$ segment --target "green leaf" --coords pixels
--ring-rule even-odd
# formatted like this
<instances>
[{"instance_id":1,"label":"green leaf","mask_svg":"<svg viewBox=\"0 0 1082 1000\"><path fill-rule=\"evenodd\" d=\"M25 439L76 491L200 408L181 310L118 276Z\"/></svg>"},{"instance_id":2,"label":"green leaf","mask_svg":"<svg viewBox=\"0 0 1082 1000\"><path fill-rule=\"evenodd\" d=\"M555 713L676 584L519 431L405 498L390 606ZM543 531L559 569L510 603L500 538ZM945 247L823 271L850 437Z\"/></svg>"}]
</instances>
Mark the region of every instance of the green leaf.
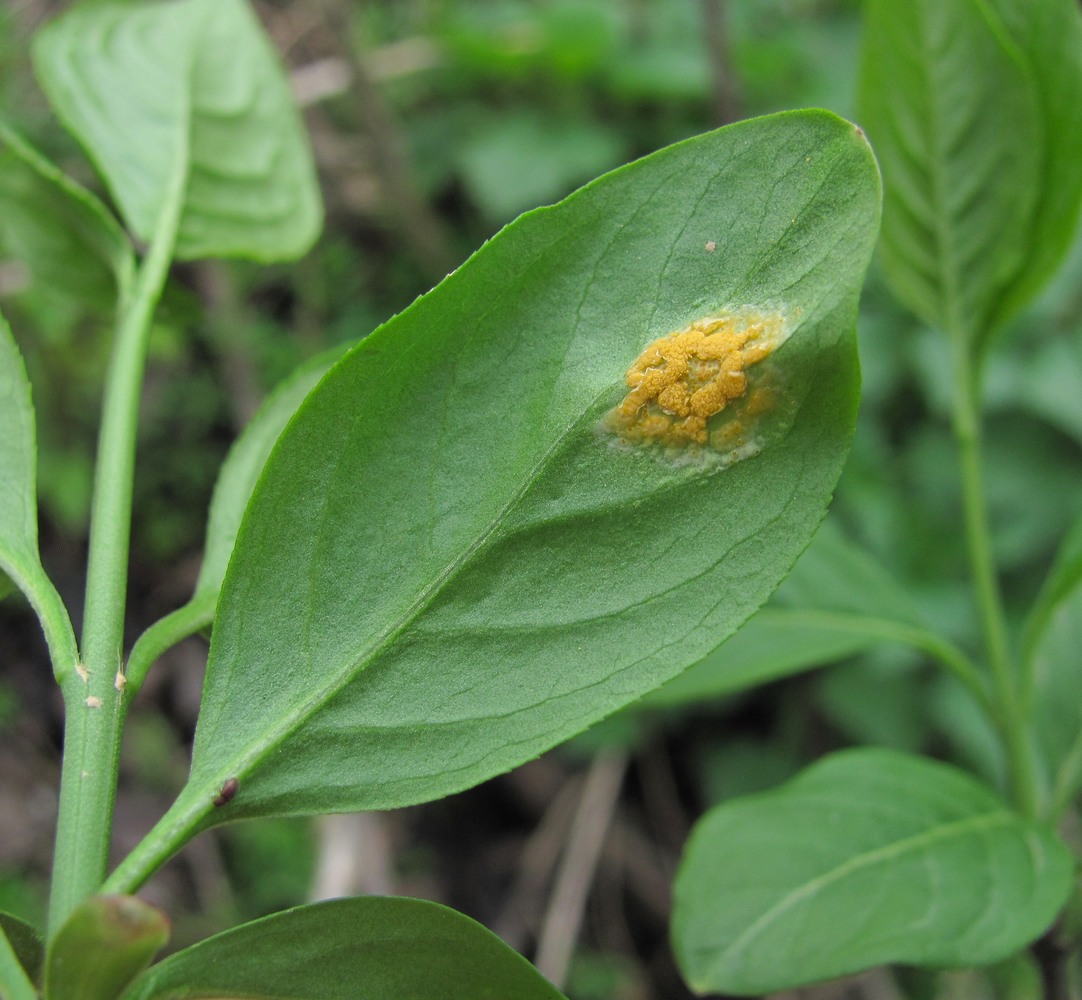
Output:
<instances>
[{"instance_id":1,"label":"green leaf","mask_svg":"<svg viewBox=\"0 0 1082 1000\"><path fill-rule=\"evenodd\" d=\"M304 398L346 349L340 346L323 353L302 365L269 395L232 447L220 471L211 502L203 561L194 594L189 602L152 626L137 641L129 657L126 694L134 698L154 660L164 651L187 636L211 625L219 593L243 514L259 476L276 441Z\"/></svg>"},{"instance_id":2,"label":"green leaf","mask_svg":"<svg viewBox=\"0 0 1082 1000\"><path fill-rule=\"evenodd\" d=\"M821 623L816 616L768 605L756 614L739 631L706 657L662 686L644 697L641 704L649 708L673 708L703 703L832 663L866 650L881 641L856 629L839 628L829 623Z\"/></svg>"},{"instance_id":3,"label":"green leaf","mask_svg":"<svg viewBox=\"0 0 1082 1000\"><path fill-rule=\"evenodd\" d=\"M5 471L0 480L0 569L21 589L33 606L43 626L57 679L62 681L74 669L78 656L70 621L60 598L41 565L38 551L36 485L36 434L31 392L22 358L6 322L0 316L0 467Z\"/></svg>"},{"instance_id":4,"label":"green leaf","mask_svg":"<svg viewBox=\"0 0 1082 1000\"><path fill-rule=\"evenodd\" d=\"M257 20L244 0L181 0L170 4L108 2L78 6L40 31L34 46L35 65L41 84L61 119L80 140L100 170L129 227L145 241L152 237L163 206L171 200L177 164L187 164L184 202L175 255L185 259L213 256L243 256L266 261L303 255L319 233L321 209L311 156L281 68Z\"/></svg>"},{"instance_id":5,"label":"green leaf","mask_svg":"<svg viewBox=\"0 0 1082 1000\"><path fill-rule=\"evenodd\" d=\"M1082 34L1077 6L1070 0L1034 4L1013 0L922 0L901 4L886 0L871 0L867 5L861 80L862 117L883 169L885 191L881 249L883 268L898 297L923 319L974 346L983 344L990 333L1031 297L1066 251L1082 195L1082 163L1072 150L1082 103Z\"/></svg>"},{"instance_id":6,"label":"green leaf","mask_svg":"<svg viewBox=\"0 0 1082 1000\"><path fill-rule=\"evenodd\" d=\"M267 397L231 449L220 471L211 500L203 561L196 587L196 596L209 595L213 603L217 598L235 542L242 518L258 479L276 442L304 399L345 351L345 345L322 353L299 367Z\"/></svg>"},{"instance_id":7,"label":"green leaf","mask_svg":"<svg viewBox=\"0 0 1082 1000\"><path fill-rule=\"evenodd\" d=\"M167 958L147 971L125 995L124 1000L177 1000L184 997L248 998L254 1000L351 1000L360 996L385 1000L559 1000L561 994L541 977L528 963L478 923L446 907L418 900L384 896L336 900L296 908L234 928Z\"/></svg>"},{"instance_id":8,"label":"green leaf","mask_svg":"<svg viewBox=\"0 0 1082 1000\"><path fill-rule=\"evenodd\" d=\"M11 254L27 264L36 283L53 295L68 295L84 306L92 304L103 311L116 310L118 299L131 282L134 264L131 246L119 224L95 196L60 171L11 128L0 119L0 175L0 241Z\"/></svg>"},{"instance_id":9,"label":"green leaf","mask_svg":"<svg viewBox=\"0 0 1082 1000\"><path fill-rule=\"evenodd\" d=\"M144 970L169 937L169 922L160 910L134 897L126 896L94 896L85 900L72 912L51 941L46 960L45 987L48 1000L115 1000L140 972Z\"/></svg>"},{"instance_id":10,"label":"green leaf","mask_svg":"<svg viewBox=\"0 0 1082 1000\"><path fill-rule=\"evenodd\" d=\"M0 930L3 936L0 949L8 953L0 958L0 989L4 984L4 980L16 981L21 978L33 982L39 980L43 959L43 946L40 934L28 923L9 913L0 911ZM18 964L19 970L12 967L12 959ZM30 996L36 996L36 992L32 991Z\"/></svg>"},{"instance_id":11,"label":"green leaf","mask_svg":"<svg viewBox=\"0 0 1082 1000\"><path fill-rule=\"evenodd\" d=\"M867 148L851 125L825 113L796 113L750 122L678 145L602 179L553 209L532 213L510 227L433 292L365 341L323 380L280 441L250 506L220 602L191 779L203 798L233 775L242 781L229 815L385 807L444 795L505 770L571 735L682 669L738 626L781 580L819 522L847 447L855 399L851 312L875 229L878 184ZM622 375L647 342L734 303L777 303L800 321L776 359L797 408L781 436L758 456L726 467L615 444L599 425L625 392Z\"/></svg>"},{"instance_id":12,"label":"green leaf","mask_svg":"<svg viewBox=\"0 0 1082 1000\"><path fill-rule=\"evenodd\" d=\"M917 642L928 637L920 615L905 589L871 556L852 543L828 519L768 604L713 653L645 698L644 705L673 707L728 695L761 684L836 661L888 642Z\"/></svg>"},{"instance_id":13,"label":"green leaf","mask_svg":"<svg viewBox=\"0 0 1082 1000\"><path fill-rule=\"evenodd\" d=\"M848 445L857 395L853 332L854 305L876 228L878 186L870 151L853 126L825 112L796 112L748 122L679 144L597 181L554 208L534 211L506 229L438 287L347 354L309 396L276 447L245 515L218 608L189 786L152 837L180 842L198 825L242 816L391 807L445 795L508 769L574 734L698 660L744 621L786 574L820 522ZM735 304L786 310L794 330L756 378L763 417L736 403L762 453L739 462L727 444L680 448L622 442L605 417L625 396L624 373L648 343ZM240 790L224 809L209 805L232 777Z\"/></svg>"},{"instance_id":14,"label":"green leaf","mask_svg":"<svg viewBox=\"0 0 1082 1000\"><path fill-rule=\"evenodd\" d=\"M990 789L951 766L884 749L859 749L833 754L774 791L721 805L700 820L689 843L675 885L673 939L681 969L696 991L757 995L893 962L936 967L983 965L1002 960L1037 938L1052 922L1072 887L1071 855L1050 829L1014 814Z\"/></svg>"},{"instance_id":15,"label":"green leaf","mask_svg":"<svg viewBox=\"0 0 1082 1000\"><path fill-rule=\"evenodd\" d=\"M1022 309L1051 278L1067 253L1076 232L1082 200L1082 158L1078 154L1077 137L1082 131L1082 13L1074 0L986 0L999 16L1015 47L1014 53L1023 63L1035 96L1041 128L1040 141L1031 153L1038 160L1040 173L1036 202L1025 232L1011 234L1026 250L1020 266L1002 296L995 322L1000 324Z\"/></svg>"}]
</instances>

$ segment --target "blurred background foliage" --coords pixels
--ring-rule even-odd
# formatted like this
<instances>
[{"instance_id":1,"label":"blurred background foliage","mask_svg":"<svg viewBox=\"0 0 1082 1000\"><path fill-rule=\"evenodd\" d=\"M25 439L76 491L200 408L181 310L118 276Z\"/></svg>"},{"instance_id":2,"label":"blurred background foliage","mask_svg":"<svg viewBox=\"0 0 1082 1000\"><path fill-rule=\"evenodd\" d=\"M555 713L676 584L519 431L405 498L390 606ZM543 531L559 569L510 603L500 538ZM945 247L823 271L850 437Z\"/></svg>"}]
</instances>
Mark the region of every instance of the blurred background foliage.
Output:
<instances>
[{"instance_id":1,"label":"blurred background foliage","mask_svg":"<svg viewBox=\"0 0 1082 1000\"><path fill-rule=\"evenodd\" d=\"M331 345L358 339L425 291L518 213L556 200L598 174L664 145L732 120L786 108L820 105L852 118L860 15L856 0L263 0L255 5L288 69L316 151L328 212L325 235L307 259L286 268L222 262L178 266L156 321L141 425L129 619L131 638L186 597L197 573L207 500L225 450L268 390L298 363ZM457 905L569 978L568 993L579 1000L689 996L673 969L665 938L670 877L690 823L710 803L773 785L825 750L859 741L956 756L993 775L997 766L964 695L910 650L884 647L810 674L688 709L626 712L519 771L447 801L383 816L258 823L202 837L149 888L176 918L176 944L315 895L362 891L413 893ZM958 487L949 423L947 343L895 305L873 270L863 298L860 333L865 395L856 439L831 517L894 573L933 623L968 647L977 633L967 592ZM1039 302L1001 337L988 362L988 482L996 547L1011 613L1019 619L1082 499L1082 252L1081 243ZM108 305L74 280L52 286L20 265L15 218L34 204L9 162L0 158L0 307L12 324L31 372L39 423L43 558L78 621L94 439L109 341ZM11 598L0 606L0 908L39 919L49 859L61 715L37 629L25 608ZM117 853L137 841L182 782L198 703L205 644L193 639L170 653L150 678L127 736L118 815ZM34 143L80 181L101 190L89 164L51 116L29 68L28 44L36 28L64 6L49 0L11 0L0 8L0 108ZM602 830L589 894L569 903L556 889L591 823ZM556 927L584 924L573 958Z\"/></svg>"}]
</instances>

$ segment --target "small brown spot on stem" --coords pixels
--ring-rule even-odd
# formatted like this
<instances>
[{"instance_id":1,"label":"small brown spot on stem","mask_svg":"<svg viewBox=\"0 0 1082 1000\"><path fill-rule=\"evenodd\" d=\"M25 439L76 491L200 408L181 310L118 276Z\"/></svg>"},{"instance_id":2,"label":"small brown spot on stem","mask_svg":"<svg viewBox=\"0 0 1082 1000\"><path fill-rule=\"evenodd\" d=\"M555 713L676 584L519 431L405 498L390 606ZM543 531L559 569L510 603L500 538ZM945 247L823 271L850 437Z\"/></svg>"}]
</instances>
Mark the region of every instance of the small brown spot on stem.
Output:
<instances>
[{"instance_id":1,"label":"small brown spot on stem","mask_svg":"<svg viewBox=\"0 0 1082 1000\"><path fill-rule=\"evenodd\" d=\"M224 782L217 796L213 800L214 807L221 807L225 805L234 798L239 788L239 780L235 777L231 777Z\"/></svg>"}]
</instances>

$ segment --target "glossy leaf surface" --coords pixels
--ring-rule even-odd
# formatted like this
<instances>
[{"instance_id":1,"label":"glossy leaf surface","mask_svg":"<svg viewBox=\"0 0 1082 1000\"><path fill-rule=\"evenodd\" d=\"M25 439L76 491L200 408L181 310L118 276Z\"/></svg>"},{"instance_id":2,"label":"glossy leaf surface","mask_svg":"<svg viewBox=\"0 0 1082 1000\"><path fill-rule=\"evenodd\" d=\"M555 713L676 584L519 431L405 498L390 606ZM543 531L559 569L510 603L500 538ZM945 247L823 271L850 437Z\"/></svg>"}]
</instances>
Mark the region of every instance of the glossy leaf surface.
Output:
<instances>
[{"instance_id":1,"label":"glossy leaf surface","mask_svg":"<svg viewBox=\"0 0 1082 1000\"><path fill-rule=\"evenodd\" d=\"M1030 298L1063 256L1073 232L1082 191L1082 162L1074 150L1082 107L1082 18L1072 0L1055 0L1034 4L1019 0L978 3L973 0L916 0L912 3L873 0L867 4L861 87L862 117L885 175L882 263L895 291L908 307L935 326L976 345Z\"/></svg>"},{"instance_id":2,"label":"glossy leaf surface","mask_svg":"<svg viewBox=\"0 0 1082 1000\"><path fill-rule=\"evenodd\" d=\"M485 928L457 912L433 903L395 897L369 897L337 900L292 909L227 931L167 958L146 972L124 996L124 1000L178 1000L193 997L262 1000L349 1000L364 996L386 1000L561 1000L562 995L538 974L528 963Z\"/></svg>"},{"instance_id":3,"label":"glossy leaf surface","mask_svg":"<svg viewBox=\"0 0 1082 1000\"><path fill-rule=\"evenodd\" d=\"M1002 960L1040 936L1052 922L1072 887L1072 860L1064 845L1046 828L1012 813L993 791L951 766L888 750L860 748L826 758L776 790L723 804L706 815L693 832L676 881L673 936L679 964L697 991L757 995L892 962L937 967L980 965Z\"/></svg>"},{"instance_id":4,"label":"glossy leaf surface","mask_svg":"<svg viewBox=\"0 0 1082 1000\"><path fill-rule=\"evenodd\" d=\"M281 68L257 20L244 0L180 0L172 3L101 3L78 6L47 26L36 36L34 52L37 75L60 117L83 144L101 172L128 225L145 241L151 238L164 204L174 198L180 171L184 205L176 246L177 257L243 256L261 260L287 259L304 253L319 233L321 209L311 156Z\"/></svg>"},{"instance_id":5,"label":"glossy leaf surface","mask_svg":"<svg viewBox=\"0 0 1082 1000\"><path fill-rule=\"evenodd\" d=\"M232 775L242 782L230 814L384 807L443 795L504 770L565 738L685 667L739 625L777 585L819 522L847 445L855 399L851 312L876 225L877 180L867 147L851 125L824 113L797 113L746 123L671 148L603 179L553 209L532 213L507 229L438 288L359 346L322 381L279 442L249 509L219 607L191 781L214 789ZM724 468L671 461L615 444L598 429L604 413L623 396L623 372L650 339L734 303L781 303L800 323L775 358L799 407L784 435L757 456Z\"/></svg>"}]
</instances>

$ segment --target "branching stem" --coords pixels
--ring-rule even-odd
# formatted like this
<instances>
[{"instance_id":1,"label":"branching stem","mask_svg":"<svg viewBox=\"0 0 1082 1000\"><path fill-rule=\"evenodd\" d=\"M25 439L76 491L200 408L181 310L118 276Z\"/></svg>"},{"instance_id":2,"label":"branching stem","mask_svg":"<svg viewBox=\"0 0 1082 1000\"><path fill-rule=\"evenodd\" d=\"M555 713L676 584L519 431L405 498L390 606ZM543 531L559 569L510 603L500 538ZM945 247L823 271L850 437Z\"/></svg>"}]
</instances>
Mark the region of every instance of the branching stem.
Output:
<instances>
[{"instance_id":1,"label":"branching stem","mask_svg":"<svg viewBox=\"0 0 1082 1000\"><path fill-rule=\"evenodd\" d=\"M125 700L122 696L122 653L137 424L150 324L166 279L175 246L187 176L187 161L178 163L151 245L137 275L131 294L121 301L116 337L106 381L93 494L82 649L82 673L70 676L65 683L65 741L49 923L51 937L80 900L97 891L105 877L110 842Z\"/></svg>"}]
</instances>

